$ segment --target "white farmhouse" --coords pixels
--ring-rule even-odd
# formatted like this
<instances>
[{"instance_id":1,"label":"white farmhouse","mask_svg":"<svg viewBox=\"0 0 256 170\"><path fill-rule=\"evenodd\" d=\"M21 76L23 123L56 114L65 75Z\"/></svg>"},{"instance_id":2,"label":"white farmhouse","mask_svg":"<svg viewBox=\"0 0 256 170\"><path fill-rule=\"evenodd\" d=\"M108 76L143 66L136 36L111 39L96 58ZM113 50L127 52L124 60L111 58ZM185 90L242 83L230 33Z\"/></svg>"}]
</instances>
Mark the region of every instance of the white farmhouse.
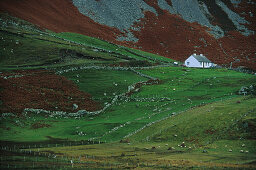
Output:
<instances>
[{"instance_id":1,"label":"white farmhouse","mask_svg":"<svg viewBox=\"0 0 256 170\"><path fill-rule=\"evenodd\" d=\"M186 61L185 59L185 66L188 67L206 68L208 68L214 66L214 63L213 63L203 55L202 54L198 55L196 54L191 55Z\"/></svg>"}]
</instances>

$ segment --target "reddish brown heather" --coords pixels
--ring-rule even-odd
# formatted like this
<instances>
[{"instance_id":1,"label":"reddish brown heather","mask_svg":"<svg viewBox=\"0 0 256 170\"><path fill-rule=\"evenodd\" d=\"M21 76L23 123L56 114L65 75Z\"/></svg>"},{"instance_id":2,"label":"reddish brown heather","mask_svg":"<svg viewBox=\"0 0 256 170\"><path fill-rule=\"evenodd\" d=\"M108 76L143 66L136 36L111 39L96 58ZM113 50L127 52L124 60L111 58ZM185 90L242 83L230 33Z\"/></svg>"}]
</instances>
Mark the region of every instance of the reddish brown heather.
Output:
<instances>
[{"instance_id":1,"label":"reddish brown heather","mask_svg":"<svg viewBox=\"0 0 256 170\"><path fill-rule=\"evenodd\" d=\"M154 53L158 53L161 55L181 61L183 61L189 56L193 53L201 54L205 54L209 59L215 63L220 64L226 64L228 67L230 63L236 60L238 61L232 65L235 66L246 66L255 70L256 70L256 58L255 56L256 50L255 46L256 42L256 38L252 35L247 37L242 35L237 31L229 32L227 36L217 40L210 34L205 30L209 29L196 23L191 23L184 21L181 17L176 15L172 15L166 11L163 11L162 15L157 16L151 12L146 12L145 16L137 26L141 27L141 31L137 32L133 31L134 33L139 39L138 43L136 45L140 48L146 51Z\"/></svg>"},{"instance_id":2,"label":"reddish brown heather","mask_svg":"<svg viewBox=\"0 0 256 170\"><path fill-rule=\"evenodd\" d=\"M256 4L248 3L248 0L242 0L240 4L239 3L237 8L232 8L232 10L239 14L241 16L245 18L250 24L245 24L245 26L249 28L251 30L252 30L256 31L256 16L255 12L256 8Z\"/></svg>"},{"instance_id":3,"label":"reddish brown heather","mask_svg":"<svg viewBox=\"0 0 256 170\"><path fill-rule=\"evenodd\" d=\"M95 111L100 109L100 105L96 102L92 100L90 95L84 92L80 91L76 85L71 81L62 76L57 75L53 72L47 71L21 71L13 73L15 75L23 75L25 76L14 78L7 78L9 79L0 78L0 99L3 103L0 109L0 113L12 112L20 114L25 108L29 108L42 109L54 111L62 111L73 112L85 109L89 111ZM73 104L78 104L79 108L73 111ZM9 74L2 73L1 76L11 75Z\"/></svg>"},{"instance_id":4,"label":"reddish brown heather","mask_svg":"<svg viewBox=\"0 0 256 170\"><path fill-rule=\"evenodd\" d=\"M46 128L51 127L51 125L39 122L35 122L37 123L34 123L31 125L31 129L33 129Z\"/></svg>"},{"instance_id":5,"label":"reddish brown heather","mask_svg":"<svg viewBox=\"0 0 256 170\"><path fill-rule=\"evenodd\" d=\"M71 32L78 33L94 37L98 37L107 40L111 41L115 41L115 34L121 34L117 29L102 25L98 24L88 17L80 13L78 10L73 4L71 0L0 0L0 11L9 13L14 16L25 20L44 28L51 30L55 32Z\"/></svg>"}]
</instances>

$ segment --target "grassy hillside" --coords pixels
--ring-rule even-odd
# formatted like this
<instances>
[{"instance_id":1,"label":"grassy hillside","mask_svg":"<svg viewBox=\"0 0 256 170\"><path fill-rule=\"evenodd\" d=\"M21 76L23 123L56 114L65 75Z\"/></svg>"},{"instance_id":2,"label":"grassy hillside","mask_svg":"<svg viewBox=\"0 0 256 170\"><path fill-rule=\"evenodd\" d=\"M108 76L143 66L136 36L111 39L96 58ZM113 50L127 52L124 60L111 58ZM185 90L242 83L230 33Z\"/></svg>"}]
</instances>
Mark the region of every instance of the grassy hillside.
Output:
<instances>
[{"instance_id":1,"label":"grassy hillside","mask_svg":"<svg viewBox=\"0 0 256 170\"><path fill-rule=\"evenodd\" d=\"M136 141L145 141L166 142L170 141L174 142L180 142L184 141L198 145L198 146L205 145L221 140L255 140L256 114L256 108L254 104L256 101L256 97L238 97L230 100L222 101L200 107L198 107L171 117L163 121L157 123L141 131L129 139Z\"/></svg>"},{"instance_id":2,"label":"grassy hillside","mask_svg":"<svg viewBox=\"0 0 256 170\"><path fill-rule=\"evenodd\" d=\"M72 33L61 33L57 34L46 30L44 32L35 26L27 22L10 16L6 14L0 14L0 36L1 40L0 45L4 48L1 50L0 63L1 69L21 67L25 68L28 67L39 68L46 67L54 67L70 65L78 65L83 64L87 65L98 64L112 64L127 63L137 61L145 61L145 63L141 62L143 64L150 65L159 62L165 62L169 63L173 61L169 59L156 55L116 45L94 38Z\"/></svg>"},{"instance_id":3,"label":"grassy hillside","mask_svg":"<svg viewBox=\"0 0 256 170\"><path fill-rule=\"evenodd\" d=\"M85 45L102 49L108 51L114 52L121 55L126 55L138 60L145 60L161 62L168 63L174 61L174 60L158 55L150 53L135 49L129 48L122 46L114 44L104 41L91 37L86 36L84 35L73 33L69 33L65 32L67 33L61 33L55 34L56 36L72 41L80 43Z\"/></svg>"},{"instance_id":4,"label":"grassy hillside","mask_svg":"<svg viewBox=\"0 0 256 170\"><path fill-rule=\"evenodd\" d=\"M2 140L27 141L31 140L34 141L47 140L49 135L54 138L60 138L70 140L80 140L95 139L103 141L118 141L128 135L128 136L147 125L167 117L171 115L175 115L192 107L200 106L212 102L224 100L231 98L237 97L236 93L241 86L253 84L256 80L254 76L224 69L196 69L177 67L161 67L142 70L138 71L160 79L160 84L152 85L143 85L135 92L129 96L124 96L120 98L107 109L99 115L95 116L88 116L76 119L70 118L53 117L53 118L38 115L34 118L22 120L18 118L11 119L7 121L2 130ZM141 77L130 71L112 70L105 69L101 70L89 69L77 69L77 70L66 72L61 74L74 81L78 86L82 90L90 93L94 99L98 100L104 106L106 102L110 102L115 96L128 90L128 86L134 83L148 79ZM41 121L51 126L45 128L31 129L31 124ZM25 126L15 123L16 120L21 121ZM79 135L79 132L82 132L87 135ZM3 130L8 128L12 130ZM33 113L31 116L34 117Z\"/></svg>"},{"instance_id":5,"label":"grassy hillside","mask_svg":"<svg viewBox=\"0 0 256 170\"><path fill-rule=\"evenodd\" d=\"M130 71L122 70L124 71L116 70L98 70L90 69L88 70L82 70L72 71L62 74L64 76L75 82L79 86L80 90L85 91L86 91L92 95L94 99L98 100L103 103L104 102L110 102L112 98L116 95L123 93L124 93L128 90L128 86L141 81L145 81L148 79L137 75Z\"/></svg>"},{"instance_id":6,"label":"grassy hillside","mask_svg":"<svg viewBox=\"0 0 256 170\"><path fill-rule=\"evenodd\" d=\"M86 166L95 167L96 162L98 168L113 168L162 169L172 168L179 169L255 169L255 156L256 152L255 147L255 120L256 116L255 107L256 98L248 97L238 97L224 101L221 101L195 108L154 124L140 132L130 137L130 143L115 143L67 147L56 147L40 149L40 153L52 153L61 159L62 154L77 162L73 165L78 168L82 168ZM145 140L146 135L150 136L147 141ZM181 147L184 140L184 147ZM79 163L82 160L85 164ZM247 122L249 126L244 126Z\"/></svg>"}]
</instances>

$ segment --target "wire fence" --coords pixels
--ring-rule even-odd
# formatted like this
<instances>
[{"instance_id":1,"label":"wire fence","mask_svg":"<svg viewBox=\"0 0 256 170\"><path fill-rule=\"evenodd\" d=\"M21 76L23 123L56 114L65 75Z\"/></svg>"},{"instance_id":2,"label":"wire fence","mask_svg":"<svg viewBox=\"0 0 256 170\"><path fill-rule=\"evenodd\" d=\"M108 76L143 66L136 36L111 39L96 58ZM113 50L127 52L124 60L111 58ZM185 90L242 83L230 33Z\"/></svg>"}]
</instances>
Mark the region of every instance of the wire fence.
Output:
<instances>
[{"instance_id":1,"label":"wire fence","mask_svg":"<svg viewBox=\"0 0 256 170\"><path fill-rule=\"evenodd\" d=\"M140 167L154 167L157 165L154 163L139 163L136 161L132 162L132 161L127 162L123 161L121 162L117 162L112 160L107 157L103 157L92 155L85 154L77 156L73 156L62 154L64 155L57 155L53 153L49 152L41 152L38 147L38 151L30 150L16 149L7 147L3 147L0 151L1 151L0 160L0 169L57 169L69 169L73 168L78 169L94 168L111 169L128 169ZM171 167L170 163L169 167Z\"/></svg>"}]
</instances>

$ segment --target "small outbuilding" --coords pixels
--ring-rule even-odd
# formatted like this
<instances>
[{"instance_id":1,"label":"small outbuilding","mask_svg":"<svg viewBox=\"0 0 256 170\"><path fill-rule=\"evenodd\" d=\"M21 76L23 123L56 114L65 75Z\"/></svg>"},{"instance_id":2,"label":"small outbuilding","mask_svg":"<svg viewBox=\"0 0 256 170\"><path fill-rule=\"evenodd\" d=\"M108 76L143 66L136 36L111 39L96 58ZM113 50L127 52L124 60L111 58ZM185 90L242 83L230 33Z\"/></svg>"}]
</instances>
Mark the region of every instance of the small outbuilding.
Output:
<instances>
[{"instance_id":1,"label":"small outbuilding","mask_svg":"<svg viewBox=\"0 0 256 170\"><path fill-rule=\"evenodd\" d=\"M191 55L188 59L186 59L184 64L185 64L186 67L191 67L202 68L206 68L213 67L214 65L214 63L213 63L207 58L202 54L198 55L196 54Z\"/></svg>"}]
</instances>

